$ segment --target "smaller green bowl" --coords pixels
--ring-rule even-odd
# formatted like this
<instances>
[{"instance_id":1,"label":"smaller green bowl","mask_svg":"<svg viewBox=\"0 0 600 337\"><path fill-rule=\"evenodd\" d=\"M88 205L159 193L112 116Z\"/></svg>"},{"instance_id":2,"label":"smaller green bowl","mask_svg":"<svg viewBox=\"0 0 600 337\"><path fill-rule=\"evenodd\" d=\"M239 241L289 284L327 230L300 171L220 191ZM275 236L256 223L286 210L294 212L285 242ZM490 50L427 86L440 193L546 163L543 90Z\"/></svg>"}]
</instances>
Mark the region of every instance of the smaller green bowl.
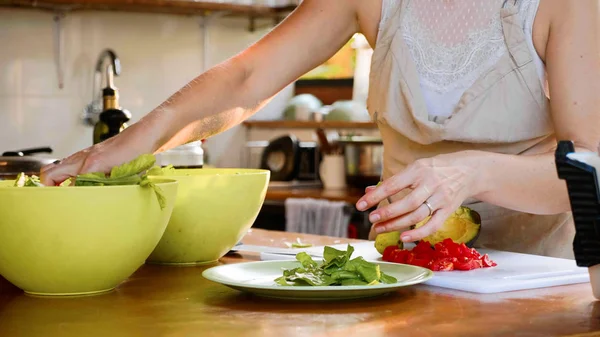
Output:
<instances>
[{"instance_id":1,"label":"smaller green bowl","mask_svg":"<svg viewBox=\"0 0 600 337\"><path fill-rule=\"evenodd\" d=\"M265 199L271 171L255 169L221 169L203 168L201 169L176 169L175 173L165 176L180 182L174 210L164 235L148 259L147 263L177 265L194 265L214 262L224 256L249 230L258 216Z\"/></svg>"}]
</instances>

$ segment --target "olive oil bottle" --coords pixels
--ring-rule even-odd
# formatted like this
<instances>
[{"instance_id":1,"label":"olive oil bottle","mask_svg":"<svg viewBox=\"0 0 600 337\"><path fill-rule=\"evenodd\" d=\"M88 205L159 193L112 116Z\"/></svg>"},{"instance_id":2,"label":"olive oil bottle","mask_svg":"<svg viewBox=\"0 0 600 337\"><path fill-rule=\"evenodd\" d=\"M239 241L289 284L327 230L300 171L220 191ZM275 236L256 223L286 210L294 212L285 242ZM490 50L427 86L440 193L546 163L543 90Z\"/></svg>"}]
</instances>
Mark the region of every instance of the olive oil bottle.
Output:
<instances>
[{"instance_id":1,"label":"olive oil bottle","mask_svg":"<svg viewBox=\"0 0 600 337\"><path fill-rule=\"evenodd\" d=\"M99 116L99 120L95 125L93 135L93 143L95 144L100 143L118 134L127 128L127 122L129 122L131 118L131 113L119 106L119 94L117 89L114 85L113 73L112 66L108 66L106 75L107 81L107 85L103 90L103 110Z\"/></svg>"}]
</instances>

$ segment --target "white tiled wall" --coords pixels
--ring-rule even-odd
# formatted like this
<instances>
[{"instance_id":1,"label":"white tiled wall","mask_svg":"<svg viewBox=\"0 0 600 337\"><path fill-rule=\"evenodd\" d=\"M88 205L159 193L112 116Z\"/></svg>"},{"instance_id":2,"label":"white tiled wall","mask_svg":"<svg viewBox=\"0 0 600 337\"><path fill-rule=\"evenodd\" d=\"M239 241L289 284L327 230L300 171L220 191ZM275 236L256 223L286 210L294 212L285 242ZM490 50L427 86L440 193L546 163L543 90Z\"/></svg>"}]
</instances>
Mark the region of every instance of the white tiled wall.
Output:
<instances>
[{"instance_id":1,"label":"white tiled wall","mask_svg":"<svg viewBox=\"0 0 600 337\"><path fill-rule=\"evenodd\" d=\"M51 146L55 151L53 157L61 158L92 144L92 128L83 124L80 117L85 106L92 98L92 76L98 54L106 47L116 51L122 63L122 75L115 79L115 84L120 89L121 105L132 112L134 122L150 111L178 89L203 71L203 51L202 32L197 18L180 16L148 14L93 12L68 14L64 20L64 88L59 90L54 54L54 21L51 13L22 10L0 9L0 152L30 147ZM243 19L221 18L209 27L210 47L207 54L209 67L238 52L265 34L267 29L251 33L246 30L247 21ZM242 146L244 130L238 127L208 141L211 158L218 166L239 166L238 149ZM254 118L268 118L279 115L291 91L289 87ZM232 152L236 155L224 155Z\"/></svg>"}]
</instances>

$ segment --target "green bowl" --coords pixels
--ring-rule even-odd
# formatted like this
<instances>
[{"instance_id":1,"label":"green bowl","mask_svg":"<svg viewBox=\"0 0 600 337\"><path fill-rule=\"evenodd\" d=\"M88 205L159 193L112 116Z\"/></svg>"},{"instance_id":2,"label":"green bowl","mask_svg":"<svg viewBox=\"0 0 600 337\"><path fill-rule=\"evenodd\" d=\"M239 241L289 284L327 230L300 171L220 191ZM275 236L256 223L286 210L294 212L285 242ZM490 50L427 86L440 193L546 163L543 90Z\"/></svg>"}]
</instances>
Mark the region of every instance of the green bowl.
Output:
<instances>
[{"instance_id":1,"label":"green bowl","mask_svg":"<svg viewBox=\"0 0 600 337\"><path fill-rule=\"evenodd\" d=\"M264 202L270 177L270 171L254 169L233 169L204 168L200 169L179 169L165 177L179 181L179 188L176 203L168 227L159 243L148 259L147 263L182 265L194 265L213 262L224 256L248 231L256 219Z\"/></svg>"},{"instance_id":2,"label":"green bowl","mask_svg":"<svg viewBox=\"0 0 600 337\"><path fill-rule=\"evenodd\" d=\"M153 189L137 186L67 187L12 187L14 181L0 181L0 275L29 294L54 296L98 294L112 290L134 273L145 261L160 240L167 226L177 194L178 182L167 179L154 179L166 195L167 205L162 211Z\"/></svg>"}]
</instances>

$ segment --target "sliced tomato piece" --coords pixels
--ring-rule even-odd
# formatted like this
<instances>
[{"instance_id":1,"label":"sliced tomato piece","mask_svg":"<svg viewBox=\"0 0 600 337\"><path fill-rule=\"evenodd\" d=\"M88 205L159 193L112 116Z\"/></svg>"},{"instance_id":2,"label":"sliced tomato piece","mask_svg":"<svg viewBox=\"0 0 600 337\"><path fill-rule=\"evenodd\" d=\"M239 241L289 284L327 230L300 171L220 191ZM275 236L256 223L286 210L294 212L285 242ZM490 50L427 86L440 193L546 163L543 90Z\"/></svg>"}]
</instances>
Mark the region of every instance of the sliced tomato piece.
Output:
<instances>
[{"instance_id":1,"label":"sliced tomato piece","mask_svg":"<svg viewBox=\"0 0 600 337\"><path fill-rule=\"evenodd\" d=\"M474 248L472 248L470 249L471 253L471 256L475 258L481 258L481 254Z\"/></svg>"},{"instance_id":2,"label":"sliced tomato piece","mask_svg":"<svg viewBox=\"0 0 600 337\"><path fill-rule=\"evenodd\" d=\"M451 259L447 259L443 258L442 259L438 259L432 262L431 269L434 271L450 271L454 270L454 264Z\"/></svg>"},{"instance_id":3,"label":"sliced tomato piece","mask_svg":"<svg viewBox=\"0 0 600 337\"><path fill-rule=\"evenodd\" d=\"M470 256L471 252L470 248L467 247L466 244L463 243L459 245L457 249L459 251L459 255L462 256Z\"/></svg>"},{"instance_id":4,"label":"sliced tomato piece","mask_svg":"<svg viewBox=\"0 0 600 337\"><path fill-rule=\"evenodd\" d=\"M455 270L461 270L465 271L470 270L482 268L482 261L478 259L470 258L465 258L467 257L459 259L454 265Z\"/></svg>"},{"instance_id":5,"label":"sliced tomato piece","mask_svg":"<svg viewBox=\"0 0 600 337\"><path fill-rule=\"evenodd\" d=\"M434 251L429 242L424 241L420 241L411 251L418 255L422 255L426 256L431 255L435 252Z\"/></svg>"},{"instance_id":6,"label":"sliced tomato piece","mask_svg":"<svg viewBox=\"0 0 600 337\"><path fill-rule=\"evenodd\" d=\"M488 267L492 267L497 266L497 264L489 258L488 254L484 254L480 259L481 262L483 267L487 268Z\"/></svg>"},{"instance_id":7,"label":"sliced tomato piece","mask_svg":"<svg viewBox=\"0 0 600 337\"><path fill-rule=\"evenodd\" d=\"M411 263L413 265L422 267L427 268L429 268L429 266L432 262L432 260L431 259L423 258L414 258Z\"/></svg>"},{"instance_id":8,"label":"sliced tomato piece","mask_svg":"<svg viewBox=\"0 0 600 337\"><path fill-rule=\"evenodd\" d=\"M415 259L415 255L412 251L408 251L408 254L407 254L405 263L408 264L412 264Z\"/></svg>"},{"instance_id":9,"label":"sliced tomato piece","mask_svg":"<svg viewBox=\"0 0 600 337\"><path fill-rule=\"evenodd\" d=\"M439 243L435 245L435 256L439 258L451 257L451 255L449 249L441 243Z\"/></svg>"},{"instance_id":10,"label":"sliced tomato piece","mask_svg":"<svg viewBox=\"0 0 600 337\"><path fill-rule=\"evenodd\" d=\"M445 246L449 248L450 247L454 245L456 245L456 244L451 238L448 238L444 239L441 243Z\"/></svg>"},{"instance_id":11,"label":"sliced tomato piece","mask_svg":"<svg viewBox=\"0 0 600 337\"><path fill-rule=\"evenodd\" d=\"M409 253L409 251L408 250L400 249L395 249L397 250L393 251L390 258L392 262L405 264L406 262L407 257Z\"/></svg>"},{"instance_id":12,"label":"sliced tomato piece","mask_svg":"<svg viewBox=\"0 0 600 337\"><path fill-rule=\"evenodd\" d=\"M464 255L464 252L461 246L462 245L453 245L449 247L448 248L448 249L450 256L455 257L459 257Z\"/></svg>"},{"instance_id":13,"label":"sliced tomato piece","mask_svg":"<svg viewBox=\"0 0 600 337\"><path fill-rule=\"evenodd\" d=\"M386 247L383 253L382 260L390 262L392 262L392 261L391 257L393 252L396 250L401 250L397 247L399 246L390 246Z\"/></svg>"}]
</instances>

